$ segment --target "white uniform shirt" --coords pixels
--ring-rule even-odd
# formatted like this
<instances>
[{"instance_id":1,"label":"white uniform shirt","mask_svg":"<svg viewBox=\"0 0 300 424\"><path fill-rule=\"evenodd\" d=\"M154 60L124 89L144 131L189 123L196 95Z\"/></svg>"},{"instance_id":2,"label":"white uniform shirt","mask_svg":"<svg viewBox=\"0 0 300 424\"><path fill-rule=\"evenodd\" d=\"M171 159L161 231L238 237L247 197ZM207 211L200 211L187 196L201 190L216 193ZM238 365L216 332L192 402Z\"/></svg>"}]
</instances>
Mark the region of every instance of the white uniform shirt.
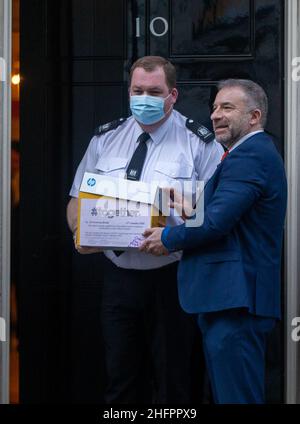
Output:
<instances>
[{"instance_id":1,"label":"white uniform shirt","mask_svg":"<svg viewBox=\"0 0 300 424\"><path fill-rule=\"evenodd\" d=\"M215 140L209 143L204 142L190 130L186 126L186 117L174 110L169 118L155 131L150 134L151 138L146 142L148 149L140 180L148 183L156 181L163 185L176 187L176 184L186 181L209 180L219 163L224 150ZM137 146L137 139L143 131L137 122L133 117L129 117L126 121L116 128L98 136L93 137L77 170L70 193L71 197L78 197L80 187L84 172L89 172L124 178L128 164ZM158 268L180 259L180 252L173 253L168 256L157 257L147 253L129 250L116 257L113 251L105 251L106 256L118 266L123 268L142 269L149 269ZM167 225L177 225L183 222L180 217L170 216L167 220Z\"/></svg>"}]
</instances>

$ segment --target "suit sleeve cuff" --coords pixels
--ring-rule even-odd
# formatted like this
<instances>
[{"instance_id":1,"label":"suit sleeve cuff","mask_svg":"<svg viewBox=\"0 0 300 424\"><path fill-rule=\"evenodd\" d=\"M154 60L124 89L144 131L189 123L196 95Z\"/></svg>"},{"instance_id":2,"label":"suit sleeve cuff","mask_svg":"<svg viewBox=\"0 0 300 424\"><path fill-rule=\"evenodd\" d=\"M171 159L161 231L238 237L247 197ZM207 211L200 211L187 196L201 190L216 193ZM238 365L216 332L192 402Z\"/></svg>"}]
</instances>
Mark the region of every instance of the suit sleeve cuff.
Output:
<instances>
[{"instance_id":1,"label":"suit sleeve cuff","mask_svg":"<svg viewBox=\"0 0 300 424\"><path fill-rule=\"evenodd\" d=\"M161 240L165 248L166 247L169 251L167 240L167 236L170 230L170 227L165 227L161 235Z\"/></svg>"},{"instance_id":2,"label":"suit sleeve cuff","mask_svg":"<svg viewBox=\"0 0 300 424\"><path fill-rule=\"evenodd\" d=\"M166 249L170 252L174 252L182 249L178 245L177 247L176 238L177 240L176 235L174 241L172 236L174 232L174 229L178 228L176 227L165 227L161 235L161 239L162 243Z\"/></svg>"}]
</instances>

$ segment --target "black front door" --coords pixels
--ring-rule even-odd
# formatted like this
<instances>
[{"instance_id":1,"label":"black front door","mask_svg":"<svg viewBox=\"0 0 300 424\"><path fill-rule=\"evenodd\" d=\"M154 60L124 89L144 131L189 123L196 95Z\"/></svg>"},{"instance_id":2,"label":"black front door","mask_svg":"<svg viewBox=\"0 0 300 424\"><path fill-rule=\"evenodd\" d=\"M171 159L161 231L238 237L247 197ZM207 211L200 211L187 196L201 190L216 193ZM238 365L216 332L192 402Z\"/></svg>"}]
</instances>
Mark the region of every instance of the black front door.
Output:
<instances>
[{"instance_id":1,"label":"black front door","mask_svg":"<svg viewBox=\"0 0 300 424\"><path fill-rule=\"evenodd\" d=\"M129 67L138 57L149 54L166 56L175 64L178 72L179 101L176 108L183 113L209 125L210 106L215 93L216 80L229 77L251 78L263 85L269 97L270 111L267 129L274 135L279 150L283 153L282 32L283 12L280 0L131 0L26 0L21 3L21 62L22 80L21 103L21 279L19 296L21 389L21 402L102 402L105 378L100 327L100 304L102 273L101 255L81 256L74 252L71 236L66 225L65 212L69 191L76 168L97 125L128 114L128 101L127 84ZM269 401L281 401L282 368L280 347L280 336L272 337L272 355L269 359Z\"/></svg>"}]
</instances>

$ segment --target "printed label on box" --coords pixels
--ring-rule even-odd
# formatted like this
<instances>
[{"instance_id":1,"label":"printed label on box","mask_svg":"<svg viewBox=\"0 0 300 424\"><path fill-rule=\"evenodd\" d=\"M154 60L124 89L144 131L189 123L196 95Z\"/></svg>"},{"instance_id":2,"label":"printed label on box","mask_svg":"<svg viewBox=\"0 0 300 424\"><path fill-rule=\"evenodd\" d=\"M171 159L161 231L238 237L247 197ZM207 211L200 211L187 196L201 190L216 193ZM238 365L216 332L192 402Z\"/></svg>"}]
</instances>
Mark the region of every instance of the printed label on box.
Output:
<instances>
[{"instance_id":1,"label":"printed label on box","mask_svg":"<svg viewBox=\"0 0 300 424\"><path fill-rule=\"evenodd\" d=\"M80 233L78 243L82 246L96 246L112 248L118 247L121 248L137 248L143 240L142 232L151 226L151 205L112 198L102 197L98 199L80 198Z\"/></svg>"}]
</instances>

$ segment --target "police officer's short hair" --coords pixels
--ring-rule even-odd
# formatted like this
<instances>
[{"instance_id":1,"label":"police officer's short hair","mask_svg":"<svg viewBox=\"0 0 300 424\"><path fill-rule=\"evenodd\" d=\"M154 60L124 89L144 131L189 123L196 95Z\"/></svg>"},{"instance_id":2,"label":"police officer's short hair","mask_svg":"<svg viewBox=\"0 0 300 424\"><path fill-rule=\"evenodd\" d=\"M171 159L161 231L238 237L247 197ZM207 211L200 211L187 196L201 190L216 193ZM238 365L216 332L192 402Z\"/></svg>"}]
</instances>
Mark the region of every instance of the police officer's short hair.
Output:
<instances>
[{"instance_id":1,"label":"police officer's short hair","mask_svg":"<svg viewBox=\"0 0 300 424\"><path fill-rule=\"evenodd\" d=\"M218 85L218 89L219 91L224 88L230 88L237 87L242 89L246 95L248 99L249 106L254 109L256 108L261 111L261 123L262 127L265 127L267 119L268 109L268 99L266 94L263 88L259 85L251 80L243 79L227 79L219 82Z\"/></svg>"},{"instance_id":2,"label":"police officer's short hair","mask_svg":"<svg viewBox=\"0 0 300 424\"><path fill-rule=\"evenodd\" d=\"M160 56L144 56L133 63L133 64L130 70L129 85L131 84L132 75L134 70L139 67L144 69L145 71L150 72L154 71L158 67L162 67L164 71L167 85L168 85L169 89L173 89L176 85L176 70L174 66L171 62L164 58Z\"/></svg>"}]
</instances>

